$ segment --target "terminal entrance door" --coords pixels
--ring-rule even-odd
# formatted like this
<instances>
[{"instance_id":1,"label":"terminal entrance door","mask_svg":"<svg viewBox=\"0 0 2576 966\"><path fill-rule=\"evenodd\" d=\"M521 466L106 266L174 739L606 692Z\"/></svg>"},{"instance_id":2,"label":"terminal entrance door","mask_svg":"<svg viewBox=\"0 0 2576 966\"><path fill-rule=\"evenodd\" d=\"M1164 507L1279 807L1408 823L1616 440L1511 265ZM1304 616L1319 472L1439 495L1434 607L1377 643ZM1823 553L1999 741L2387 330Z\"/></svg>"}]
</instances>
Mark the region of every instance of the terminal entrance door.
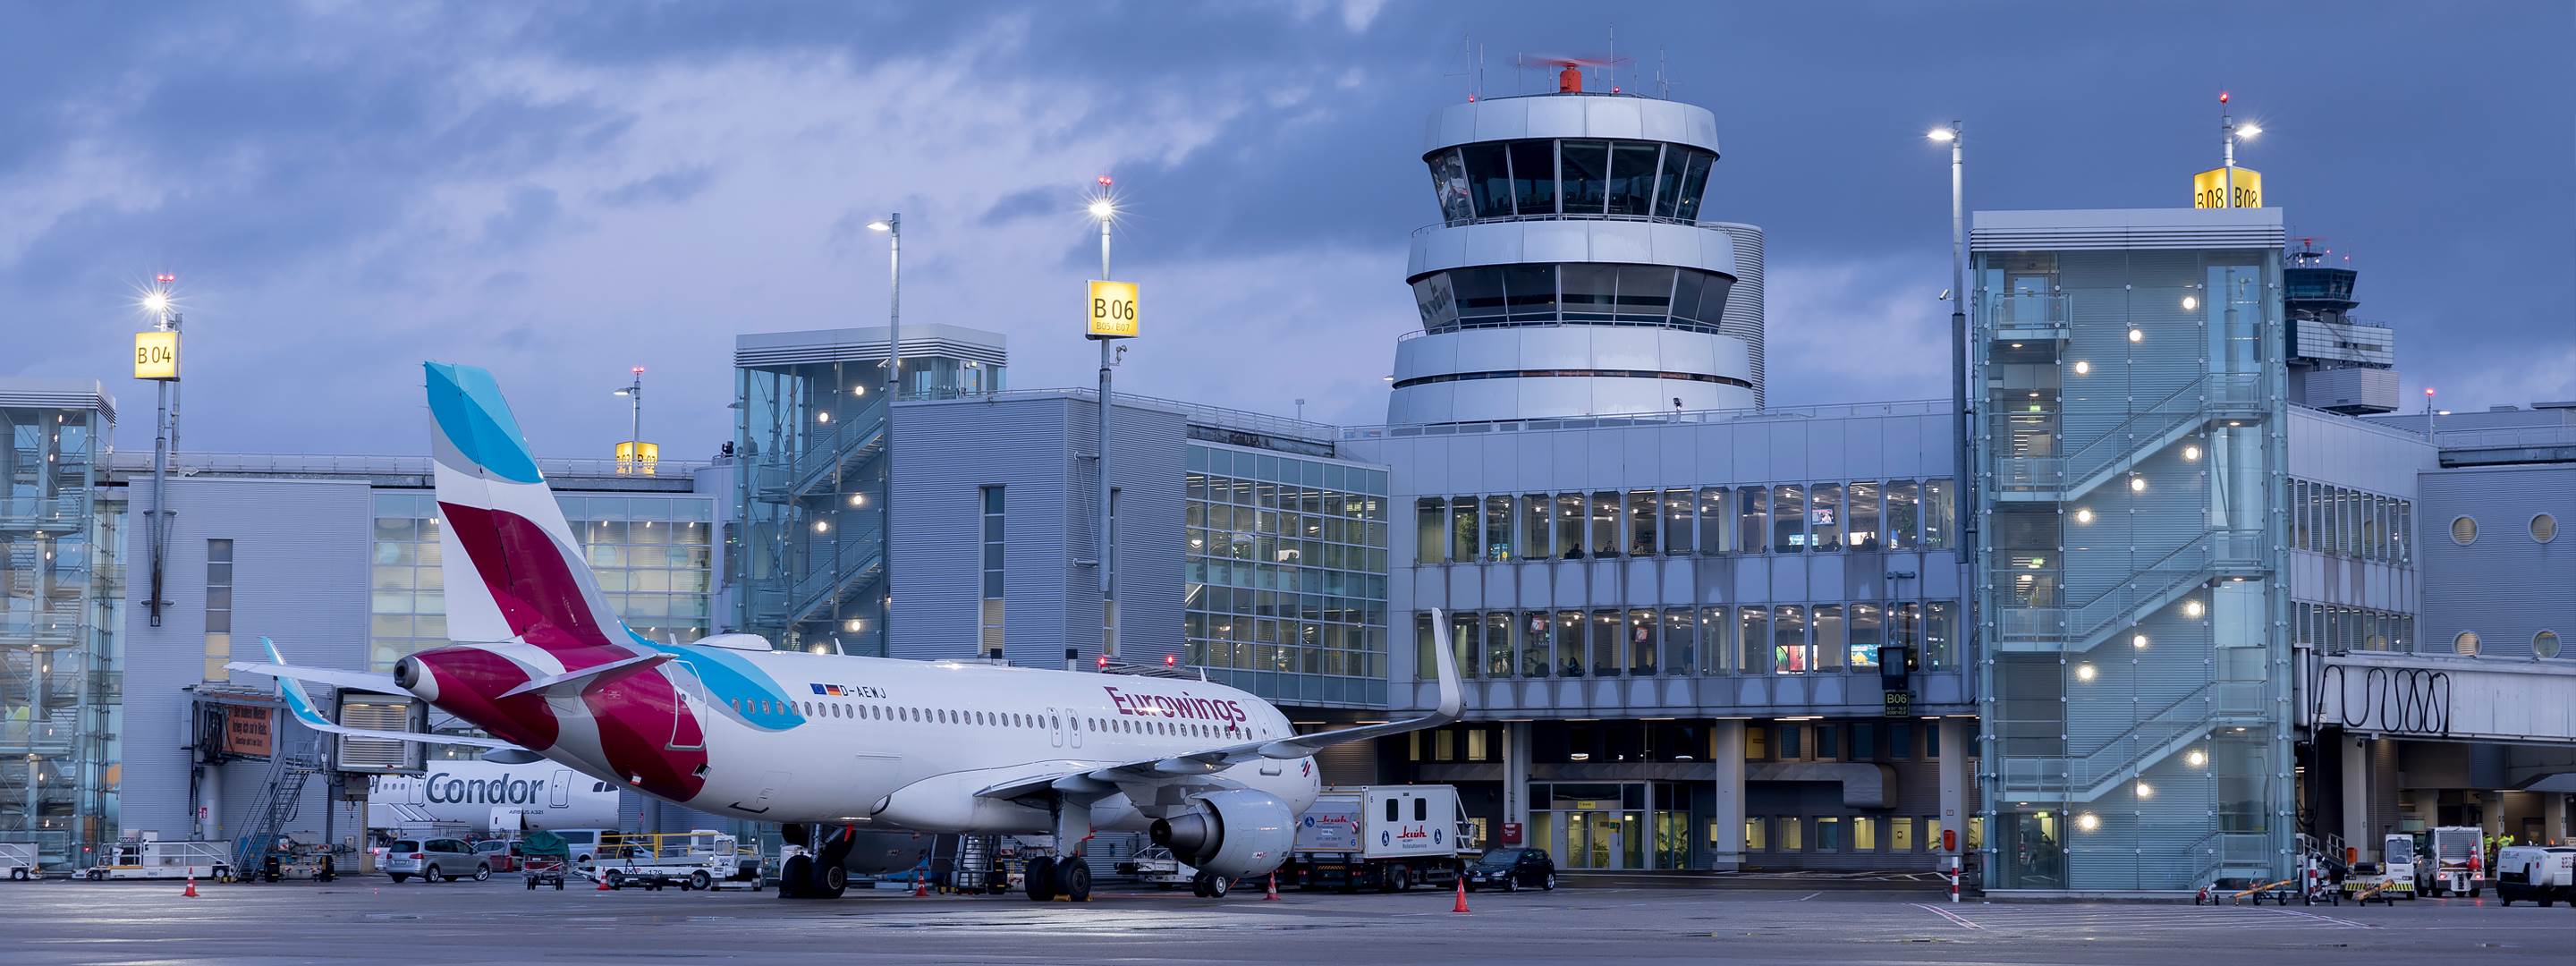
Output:
<instances>
[{"instance_id":1,"label":"terminal entrance door","mask_svg":"<svg viewBox=\"0 0 2576 966\"><path fill-rule=\"evenodd\" d=\"M1613 811L1579 811L1566 814L1568 867L1578 869L1615 870L1635 867L1629 853L1635 814Z\"/></svg>"}]
</instances>

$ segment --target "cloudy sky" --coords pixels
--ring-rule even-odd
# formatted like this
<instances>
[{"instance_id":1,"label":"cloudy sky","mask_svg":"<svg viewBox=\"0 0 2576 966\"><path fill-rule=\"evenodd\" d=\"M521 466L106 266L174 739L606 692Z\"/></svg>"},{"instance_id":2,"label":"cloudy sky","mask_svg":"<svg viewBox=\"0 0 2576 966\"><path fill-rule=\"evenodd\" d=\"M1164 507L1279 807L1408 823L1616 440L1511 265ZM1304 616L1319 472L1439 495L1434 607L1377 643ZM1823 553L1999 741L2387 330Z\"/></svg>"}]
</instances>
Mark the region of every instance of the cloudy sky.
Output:
<instances>
[{"instance_id":1,"label":"cloudy sky","mask_svg":"<svg viewBox=\"0 0 2576 966\"><path fill-rule=\"evenodd\" d=\"M1174 398L1354 423L1381 422L1392 341L1416 322L1402 278L1408 232L1437 217L1419 155L1425 113L1468 94L1538 90L1547 76L1513 68L1517 54L1600 55L1616 44L1627 90L1653 90L1659 61L1673 97L1714 109L1724 150L1708 212L1768 230L1771 400L1788 403L1945 397L1947 158L1920 134L1955 117L1968 124L1972 208L2139 207L2187 205L2189 175L2218 161L2216 93L2225 87L2267 133L2243 152L2293 229L2356 257L2364 315L2396 326L2407 393L2435 384L2453 409L2576 395L2576 5L2562 0L2414 3L1565 4L1561 2L697 3L95 5L0 3L0 375L98 378L125 403L127 448L149 446L149 391L125 372L137 287L158 270L180 273L188 334L187 440L193 450L376 453L419 450L418 359L470 360L496 369L540 453L602 456L626 430L626 368L649 367L647 431L677 458L702 456L729 434L729 351L736 333L880 323L885 303L884 240L860 226L889 209L905 214L905 318L1007 332L1018 388L1089 384L1092 360L1074 317L1097 253L1079 204L1095 174L1113 173L1132 213L1120 226L1118 274L1144 284L1147 331L1120 374L1122 388Z\"/></svg>"}]
</instances>

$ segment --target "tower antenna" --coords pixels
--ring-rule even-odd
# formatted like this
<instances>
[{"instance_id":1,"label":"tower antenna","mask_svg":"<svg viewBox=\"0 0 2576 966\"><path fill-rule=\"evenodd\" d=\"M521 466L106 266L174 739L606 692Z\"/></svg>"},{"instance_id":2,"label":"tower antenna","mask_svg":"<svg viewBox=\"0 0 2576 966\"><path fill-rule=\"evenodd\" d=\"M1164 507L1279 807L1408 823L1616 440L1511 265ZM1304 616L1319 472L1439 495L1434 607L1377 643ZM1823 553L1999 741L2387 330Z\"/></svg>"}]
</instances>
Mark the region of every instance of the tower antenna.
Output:
<instances>
[{"instance_id":1,"label":"tower antenna","mask_svg":"<svg viewBox=\"0 0 2576 966\"><path fill-rule=\"evenodd\" d=\"M1655 74L1656 96L1660 99L1670 100L1672 83L1667 72L1667 61L1665 48L1658 46L1658 65Z\"/></svg>"}]
</instances>

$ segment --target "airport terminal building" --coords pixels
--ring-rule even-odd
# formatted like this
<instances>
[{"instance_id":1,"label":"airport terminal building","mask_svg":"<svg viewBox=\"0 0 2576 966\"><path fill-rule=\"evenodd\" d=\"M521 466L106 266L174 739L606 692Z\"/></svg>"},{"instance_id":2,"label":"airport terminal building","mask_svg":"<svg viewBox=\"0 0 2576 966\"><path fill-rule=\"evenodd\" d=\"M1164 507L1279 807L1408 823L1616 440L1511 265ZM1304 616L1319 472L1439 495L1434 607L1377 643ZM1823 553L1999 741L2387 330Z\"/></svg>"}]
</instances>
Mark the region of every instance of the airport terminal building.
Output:
<instances>
[{"instance_id":1,"label":"airport terminal building","mask_svg":"<svg viewBox=\"0 0 2576 966\"><path fill-rule=\"evenodd\" d=\"M1991 889L2046 893L2184 890L2218 876L2285 871L2301 850L2445 823L2563 842L2576 768L2576 655L2563 654L2576 569L2556 526L2576 511L2576 403L2443 417L2396 416L2388 327L2353 317L2355 277L2290 251L2280 208L1983 212L1973 218L1968 465L1948 400L1767 407L1760 228L1721 220L1727 184L1712 113L1652 97L1573 90L1441 107L1420 150L1436 195L1404 271L1423 324L1395 341L1385 424L1337 427L1193 402L1117 396L1102 494L1096 392L1008 388L1005 339L956 325L905 328L900 399L887 399L885 328L751 334L736 339L735 438L707 464L556 461L545 466L614 603L655 639L747 629L799 650L1113 670L1172 667L1265 695L1310 729L1384 720L1428 708L1435 619L1470 677L1467 721L1325 756L1328 781L1454 783L1487 842L1547 848L1565 870L1932 870L1955 846ZM426 458L180 454L156 504L148 452L112 450L116 405L97 385L2 379L0 533L0 840L33 837L59 862L133 831L228 840L255 821L305 731L286 726L261 748L234 743L225 724L264 711L266 682L221 670L269 636L301 662L373 669L444 638ZM361 813L324 806L329 789L406 762L352 741L302 789L294 828L349 838ZM635 806L630 822L685 828L696 816ZM419 713L398 699L341 709L390 721ZM164 505L171 530L158 548L139 523ZM1100 567L1116 568L1115 606L1100 599ZM1105 503L1114 522L1105 548L1091 525Z\"/></svg>"}]
</instances>

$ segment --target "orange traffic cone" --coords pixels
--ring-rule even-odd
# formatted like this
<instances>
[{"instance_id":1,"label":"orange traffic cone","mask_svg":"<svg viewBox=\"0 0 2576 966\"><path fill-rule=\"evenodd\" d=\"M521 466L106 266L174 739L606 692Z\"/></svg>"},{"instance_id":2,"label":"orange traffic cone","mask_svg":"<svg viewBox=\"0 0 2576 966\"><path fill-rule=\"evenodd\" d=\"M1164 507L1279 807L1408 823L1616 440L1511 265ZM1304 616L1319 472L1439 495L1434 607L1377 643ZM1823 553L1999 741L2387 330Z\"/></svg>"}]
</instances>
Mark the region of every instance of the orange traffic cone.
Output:
<instances>
[{"instance_id":1,"label":"orange traffic cone","mask_svg":"<svg viewBox=\"0 0 2576 966\"><path fill-rule=\"evenodd\" d=\"M199 897L194 885L193 869L188 874L182 897L191 898Z\"/></svg>"},{"instance_id":2,"label":"orange traffic cone","mask_svg":"<svg viewBox=\"0 0 2576 966\"><path fill-rule=\"evenodd\" d=\"M926 875L916 874L913 896L917 898L928 897Z\"/></svg>"},{"instance_id":3,"label":"orange traffic cone","mask_svg":"<svg viewBox=\"0 0 2576 966\"><path fill-rule=\"evenodd\" d=\"M1268 877L1265 901L1278 901L1280 897L1277 888L1276 873L1274 870Z\"/></svg>"},{"instance_id":4,"label":"orange traffic cone","mask_svg":"<svg viewBox=\"0 0 2576 966\"><path fill-rule=\"evenodd\" d=\"M599 878L597 888L593 891L612 891L607 877L604 875Z\"/></svg>"},{"instance_id":5,"label":"orange traffic cone","mask_svg":"<svg viewBox=\"0 0 2576 966\"><path fill-rule=\"evenodd\" d=\"M1469 913L1463 874L1457 879L1456 890L1456 900L1452 912L1462 914Z\"/></svg>"}]
</instances>

